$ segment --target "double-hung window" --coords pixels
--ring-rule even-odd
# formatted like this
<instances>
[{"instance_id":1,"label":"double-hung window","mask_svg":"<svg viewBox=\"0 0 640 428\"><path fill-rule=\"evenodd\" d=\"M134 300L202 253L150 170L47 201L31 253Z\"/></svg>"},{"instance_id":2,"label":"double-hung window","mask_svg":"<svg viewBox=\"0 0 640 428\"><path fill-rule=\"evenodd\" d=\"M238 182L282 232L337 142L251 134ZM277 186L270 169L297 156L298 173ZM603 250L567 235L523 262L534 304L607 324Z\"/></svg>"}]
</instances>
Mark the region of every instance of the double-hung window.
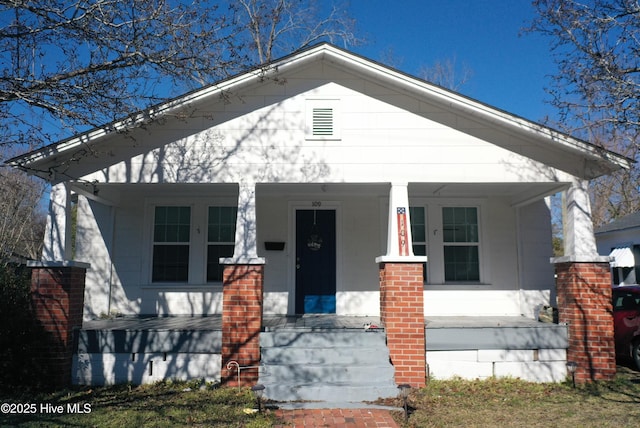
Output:
<instances>
[{"instance_id":1,"label":"double-hung window","mask_svg":"<svg viewBox=\"0 0 640 428\"><path fill-rule=\"evenodd\" d=\"M153 208L152 252L151 283L168 283L201 284L222 281L223 266L218 262L220 258L233 256L235 237L237 207L220 205L214 206L197 200L188 206L168 206L158 205Z\"/></svg>"},{"instance_id":2,"label":"double-hung window","mask_svg":"<svg viewBox=\"0 0 640 428\"><path fill-rule=\"evenodd\" d=\"M185 206L156 206L154 215L152 279L153 282L188 282L189 271L191 216L191 207Z\"/></svg>"},{"instance_id":3,"label":"double-hung window","mask_svg":"<svg viewBox=\"0 0 640 428\"><path fill-rule=\"evenodd\" d=\"M233 256L235 237L235 231L237 207L217 207L213 206L208 208L207 250L207 282L213 282L222 281L223 266L220 265L219 260L222 257L229 257Z\"/></svg>"},{"instance_id":4,"label":"double-hung window","mask_svg":"<svg viewBox=\"0 0 640 428\"><path fill-rule=\"evenodd\" d=\"M479 244L478 211L476 207L442 207L445 281L451 282L456 281L480 281Z\"/></svg>"}]
</instances>

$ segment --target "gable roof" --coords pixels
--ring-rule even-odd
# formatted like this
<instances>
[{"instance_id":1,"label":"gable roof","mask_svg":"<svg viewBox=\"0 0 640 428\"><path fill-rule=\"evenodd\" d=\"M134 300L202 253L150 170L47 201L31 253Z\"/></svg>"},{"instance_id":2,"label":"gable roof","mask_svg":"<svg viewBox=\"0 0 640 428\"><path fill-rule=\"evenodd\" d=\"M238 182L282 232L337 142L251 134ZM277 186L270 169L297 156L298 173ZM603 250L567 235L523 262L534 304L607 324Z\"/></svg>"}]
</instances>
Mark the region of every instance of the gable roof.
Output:
<instances>
[{"instance_id":1,"label":"gable roof","mask_svg":"<svg viewBox=\"0 0 640 428\"><path fill-rule=\"evenodd\" d=\"M600 234L608 232L618 231L636 228L640 228L640 210L639 212L633 213L620 218L608 224L602 226L595 231L595 234Z\"/></svg>"},{"instance_id":2,"label":"gable roof","mask_svg":"<svg viewBox=\"0 0 640 428\"><path fill-rule=\"evenodd\" d=\"M528 157L550 164L559 156L569 157L576 165L580 165L578 176L584 179L591 179L622 168L629 168L634 160L531 121L430 83L327 43L323 43L293 53L269 64L188 93L125 118L13 158L4 163L28 170L47 179L43 171L63 159L72 159L75 153L85 145L96 145L113 134L141 126L150 121L174 113L187 104L196 105L214 97L224 96L227 92L241 90L269 78L277 79L278 74L295 72L315 63L323 61L417 99L445 112L462 117L478 126L462 129L467 133L507 148ZM460 126L457 122L441 119L442 123L454 129ZM514 139L527 142L527 149L513 143ZM425 113L421 113L426 117L439 121Z\"/></svg>"}]
</instances>

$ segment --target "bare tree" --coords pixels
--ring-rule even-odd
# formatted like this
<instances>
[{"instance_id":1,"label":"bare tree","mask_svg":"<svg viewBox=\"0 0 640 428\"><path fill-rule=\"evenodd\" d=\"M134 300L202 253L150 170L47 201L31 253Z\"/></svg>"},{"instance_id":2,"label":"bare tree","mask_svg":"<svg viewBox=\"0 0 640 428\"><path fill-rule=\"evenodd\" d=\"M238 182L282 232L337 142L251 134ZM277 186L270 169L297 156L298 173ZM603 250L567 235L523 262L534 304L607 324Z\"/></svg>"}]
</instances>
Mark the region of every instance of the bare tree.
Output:
<instances>
[{"instance_id":1,"label":"bare tree","mask_svg":"<svg viewBox=\"0 0 640 428\"><path fill-rule=\"evenodd\" d=\"M529 30L549 36L558 70L553 77L553 84L549 91L552 96L552 104L558 109L563 130L634 158L638 157L638 131L640 123L640 3L636 0L535 0L533 4L539 14ZM640 178L634 170L617 173L599 180L594 187L594 206L598 214L595 218L596 226L619 216L640 209Z\"/></svg>"},{"instance_id":2,"label":"bare tree","mask_svg":"<svg viewBox=\"0 0 640 428\"><path fill-rule=\"evenodd\" d=\"M203 0L184 2L169 0L135 0L124 2L113 0L54 2L43 0L7 0L0 2L0 53L2 68L0 82L0 117L3 137L0 144L23 143L38 145L50 139L46 129L65 129L67 133L110 121L172 95L170 82L181 89L206 76L221 76L226 72L228 64L238 59L239 54L223 15L215 13L217 9Z\"/></svg>"},{"instance_id":3,"label":"bare tree","mask_svg":"<svg viewBox=\"0 0 640 428\"><path fill-rule=\"evenodd\" d=\"M465 63L458 67L456 57L455 57L444 60L438 60L430 66L422 66L418 72L418 76L426 80L435 84L454 91L459 91L461 87L467 83L472 76L473 72Z\"/></svg>"},{"instance_id":4,"label":"bare tree","mask_svg":"<svg viewBox=\"0 0 640 428\"><path fill-rule=\"evenodd\" d=\"M259 63L267 63L277 57L323 40L348 46L360 43L354 34L355 21L346 14L344 5L314 0L308 1L275 0L271 1L255 0L238 0L232 4L231 8L234 12L239 35L248 38L250 47L255 50L255 57Z\"/></svg>"},{"instance_id":5,"label":"bare tree","mask_svg":"<svg viewBox=\"0 0 640 428\"><path fill-rule=\"evenodd\" d=\"M473 70L465 64L458 65L456 56L454 56L450 58L436 60L430 65L424 64L420 65L416 75L421 78L429 82L453 91L458 91L473 77ZM392 67L401 68L404 61L403 57L398 55L391 46L379 54L379 58L381 62Z\"/></svg>"},{"instance_id":6,"label":"bare tree","mask_svg":"<svg viewBox=\"0 0 640 428\"><path fill-rule=\"evenodd\" d=\"M0 168L0 267L4 266L7 262L18 259L27 258L38 259L41 249L45 220L42 210L38 209L44 190L44 183L40 180L29 176L25 173L7 168Z\"/></svg>"},{"instance_id":7,"label":"bare tree","mask_svg":"<svg viewBox=\"0 0 640 428\"><path fill-rule=\"evenodd\" d=\"M243 0L224 7L212 0L132 0L125 2L114 0L77 0L62 2L43 0L1 0L0 6L0 146L23 144L32 147L123 117L186 91L272 59L273 54L279 55L320 40L340 41L348 45L355 40L351 32L351 22L334 7L324 16L318 0Z\"/></svg>"},{"instance_id":8,"label":"bare tree","mask_svg":"<svg viewBox=\"0 0 640 428\"><path fill-rule=\"evenodd\" d=\"M636 212L640 209L640 172L637 167L629 170L617 171L607 176L592 181L591 188L591 197L593 201L592 218L595 226L600 226L609 222L614 219ZM614 128L605 135L596 135L592 137L595 143L627 156L633 159L640 159L638 140L638 130L627 129L623 128L619 129Z\"/></svg>"}]
</instances>

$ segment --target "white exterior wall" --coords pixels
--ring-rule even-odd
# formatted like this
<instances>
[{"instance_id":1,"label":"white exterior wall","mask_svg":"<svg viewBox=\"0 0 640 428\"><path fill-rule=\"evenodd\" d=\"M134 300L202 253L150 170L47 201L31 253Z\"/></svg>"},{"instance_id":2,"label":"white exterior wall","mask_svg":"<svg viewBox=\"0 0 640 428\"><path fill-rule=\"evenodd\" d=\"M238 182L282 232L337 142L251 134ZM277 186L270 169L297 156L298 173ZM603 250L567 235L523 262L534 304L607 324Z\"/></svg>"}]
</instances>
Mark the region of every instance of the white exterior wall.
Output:
<instances>
[{"instance_id":1,"label":"white exterior wall","mask_svg":"<svg viewBox=\"0 0 640 428\"><path fill-rule=\"evenodd\" d=\"M86 175L84 179L110 183L135 181L152 183L183 182L286 182L293 183L316 182L450 182L454 183L547 182L571 177L497 146L339 85L331 83L291 98L269 98L258 94L224 106L211 106L212 125L236 114L233 110L238 109L247 114L209 128L204 117L195 125L182 130L186 125L180 122L158 125L162 135L154 136L140 130L133 136L146 151L137 155L128 142L114 144L113 150L123 154L114 156L124 158L106 170ZM339 99L340 135L339 140L307 140L305 132L306 104L307 99ZM416 110L429 108L416 102Z\"/></svg>"},{"instance_id":2,"label":"white exterior wall","mask_svg":"<svg viewBox=\"0 0 640 428\"><path fill-rule=\"evenodd\" d=\"M183 353L90 353L73 354L72 369L72 383L76 385L110 385L126 383L141 384L149 384L164 380L184 380L201 379L206 382L219 382L221 371L221 354Z\"/></svg>"},{"instance_id":3,"label":"white exterior wall","mask_svg":"<svg viewBox=\"0 0 640 428\"><path fill-rule=\"evenodd\" d=\"M551 212L548 199L544 199L517 209L517 242L518 258L517 262L521 296L521 310L523 315L532 318L536 318L542 306L547 305L556 306L555 268L553 264L542 262L553 255L553 249L551 225Z\"/></svg>"},{"instance_id":4,"label":"white exterior wall","mask_svg":"<svg viewBox=\"0 0 640 428\"><path fill-rule=\"evenodd\" d=\"M426 352L429 376L436 379L449 379L459 377L465 379L480 379L508 377L517 378L533 382L560 382L566 380L567 376L566 359L566 349L514 350L497 349L493 350L438 351Z\"/></svg>"},{"instance_id":5,"label":"white exterior wall","mask_svg":"<svg viewBox=\"0 0 640 428\"><path fill-rule=\"evenodd\" d=\"M111 256L109 252L110 241L113 235L112 223L110 213L111 207L90 202L83 196L79 196L77 205L76 244L75 260L90 263L91 267L86 271L84 303L84 319L93 319L101 315L107 315L109 311L109 302L107 297L109 293L111 265Z\"/></svg>"}]
</instances>

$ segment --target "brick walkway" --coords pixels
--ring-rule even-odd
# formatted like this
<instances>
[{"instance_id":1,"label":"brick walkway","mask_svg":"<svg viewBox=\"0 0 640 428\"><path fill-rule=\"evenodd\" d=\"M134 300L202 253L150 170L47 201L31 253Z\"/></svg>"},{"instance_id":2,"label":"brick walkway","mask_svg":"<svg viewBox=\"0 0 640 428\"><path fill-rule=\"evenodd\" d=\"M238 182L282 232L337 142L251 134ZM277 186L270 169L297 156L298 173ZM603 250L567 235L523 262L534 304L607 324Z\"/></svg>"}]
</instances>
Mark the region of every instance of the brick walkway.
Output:
<instances>
[{"instance_id":1,"label":"brick walkway","mask_svg":"<svg viewBox=\"0 0 640 428\"><path fill-rule=\"evenodd\" d=\"M380 409L304 409L286 410L280 409L275 411L275 415L286 423L282 425L277 425L273 428L296 427L324 427L347 428L367 428L371 427L380 428L399 428L399 426L393 419L389 411Z\"/></svg>"}]
</instances>

